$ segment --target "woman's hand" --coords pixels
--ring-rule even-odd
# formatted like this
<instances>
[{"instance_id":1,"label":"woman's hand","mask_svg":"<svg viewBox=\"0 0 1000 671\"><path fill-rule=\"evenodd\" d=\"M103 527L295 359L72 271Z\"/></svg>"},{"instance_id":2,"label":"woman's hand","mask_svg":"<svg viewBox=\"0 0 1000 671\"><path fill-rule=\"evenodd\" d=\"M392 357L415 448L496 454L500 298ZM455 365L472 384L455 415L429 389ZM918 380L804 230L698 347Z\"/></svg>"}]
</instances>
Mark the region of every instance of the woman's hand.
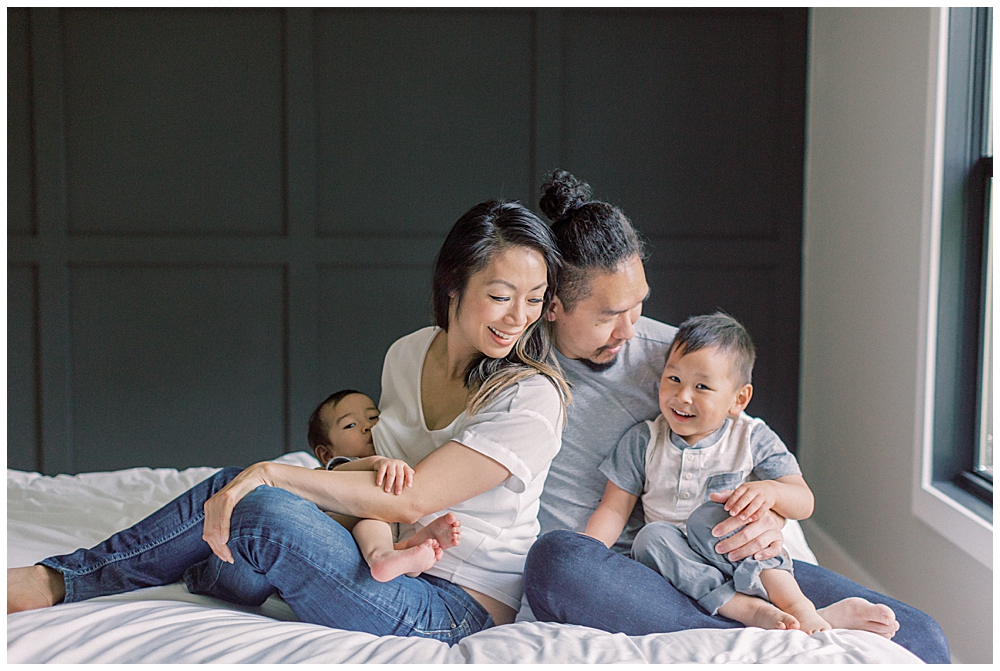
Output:
<instances>
[{"instance_id":1,"label":"woman's hand","mask_svg":"<svg viewBox=\"0 0 1000 671\"><path fill-rule=\"evenodd\" d=\"M403 492L403 486L412 487L414 471L405 461L381 457L376 457L372 465L372 470L376 472L376 485L383 487L384 491L388 493L393 492L398 495Z\"/></svg>"},{"instance_id":2,"label":"woman's hand","mask_svg":"<svg viewBox=\"0 0 1000 671\"><path fill-rule=\"evenodd\" d=\"M230 523L233 510L241 499L260 485L274 486L270 471L274 464L267 462L261 462L250 466L239 474L222 489L206 501L204 508L205 515L203 533L203 538L209 545L215 555L227 563L234 563L233 555L227 545L230 533Z\"/></svg>"}]
</instances>

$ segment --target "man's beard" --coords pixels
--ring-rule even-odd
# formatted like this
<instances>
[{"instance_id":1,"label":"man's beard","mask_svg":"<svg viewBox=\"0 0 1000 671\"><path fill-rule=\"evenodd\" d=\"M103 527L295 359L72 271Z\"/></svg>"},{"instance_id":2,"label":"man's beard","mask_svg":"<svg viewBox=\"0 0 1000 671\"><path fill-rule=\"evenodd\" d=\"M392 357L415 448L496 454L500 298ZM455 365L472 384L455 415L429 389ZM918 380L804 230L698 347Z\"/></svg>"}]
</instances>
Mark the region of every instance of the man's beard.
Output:
<instances>
[{"instance_id":1,"label":"man's beard","mask_svg":"<svg viewBox=\"0 0 1000 671\"><path fill-rule=\"evenodd\" d=\"M589 359L578 359L578 361L594 372L602 373L606 371L615 365L618 359L617 353L612 359L606 362L600 363L595 362Z\"/></svg>"}]
</instances>

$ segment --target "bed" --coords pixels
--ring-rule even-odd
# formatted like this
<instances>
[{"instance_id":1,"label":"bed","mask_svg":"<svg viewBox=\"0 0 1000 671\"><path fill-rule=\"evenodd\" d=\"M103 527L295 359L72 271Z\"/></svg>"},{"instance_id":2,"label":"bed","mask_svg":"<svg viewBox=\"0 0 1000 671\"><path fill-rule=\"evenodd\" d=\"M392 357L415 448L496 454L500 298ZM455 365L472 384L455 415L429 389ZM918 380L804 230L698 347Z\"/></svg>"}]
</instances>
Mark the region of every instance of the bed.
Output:
<instances>
[{"instance_id":1,"label":"bed","mask_svg":"<svg viewBox=\"0 0 1000 671\"><path fill-rule=\"evenodd\" d=\"M914 663L920 660L896 644L868 632L833 630L808 636L801 632L764 631L759 629L699 630L631 637L573 625L521 622L483 631L451 646L435 640L387 636L381 637L298 622L286 603L274 596L259 608L243 608L208 597L191 595L181 583L7 616L7 663L653 663ZM138 468L119 471L50 477L8 469L7 484L7 567L27 566L47 556L90 546L140 519L216 470L208 467L184 470ZM786 542L793 557L815 561L797 525L791 529ZM317 464L311 455L301 452L283 456L276 460L309 468Z\"/></svg>"}]
</instances>

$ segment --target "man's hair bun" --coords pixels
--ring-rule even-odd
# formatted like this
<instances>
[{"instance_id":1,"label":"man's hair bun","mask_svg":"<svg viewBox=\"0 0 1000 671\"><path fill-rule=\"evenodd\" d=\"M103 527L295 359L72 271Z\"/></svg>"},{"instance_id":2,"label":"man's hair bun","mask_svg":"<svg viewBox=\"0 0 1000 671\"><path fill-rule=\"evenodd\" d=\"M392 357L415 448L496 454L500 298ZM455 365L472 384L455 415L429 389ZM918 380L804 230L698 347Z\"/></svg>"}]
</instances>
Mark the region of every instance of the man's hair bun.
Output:
<instances>
[{"instance_id":1,"label":"man's hair bun","mask_svg":"<svg viewBox=\"0 0 1000 671\"><path fill-rule=\"evenodd\" d=\"M566 170L556 170L541 187L542 195L539 204L541 211L552 221L557 221L569 213L581 207L589 201L593 192L589 184L576 178Z\"/></svg>"}]
</instances>

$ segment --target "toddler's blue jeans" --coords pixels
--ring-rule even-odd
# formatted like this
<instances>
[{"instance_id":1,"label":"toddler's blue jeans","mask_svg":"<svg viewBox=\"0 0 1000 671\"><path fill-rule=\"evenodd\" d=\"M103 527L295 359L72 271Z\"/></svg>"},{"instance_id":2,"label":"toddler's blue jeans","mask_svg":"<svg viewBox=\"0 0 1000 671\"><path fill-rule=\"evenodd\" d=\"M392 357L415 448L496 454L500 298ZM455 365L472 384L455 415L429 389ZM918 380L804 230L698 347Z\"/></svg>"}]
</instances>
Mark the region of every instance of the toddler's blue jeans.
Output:
<instances>
[{"instance_id":1,"label":"toddler's blue jeans","mask_svg":"<svg viewBox=\"0 0 1000 671\"><path fill-rule=\"evenodd\" d=\"M217 558L203 539L204 502L241 471L227 468L188 491L142 521L93 547L39 562L62 573L66 584L65 603L185 580L189 590L245 605L259 605L277 591L302 621L378 635L421 636L451 643L493 625L492 618L466 591L451 583L425 574L413 579L403 576L383 584L374 580L350 533L309 502L282 489L260 486L245 497L233 510L229 544L236 563L230 564Z\"/></svg>"}]
</instances>

